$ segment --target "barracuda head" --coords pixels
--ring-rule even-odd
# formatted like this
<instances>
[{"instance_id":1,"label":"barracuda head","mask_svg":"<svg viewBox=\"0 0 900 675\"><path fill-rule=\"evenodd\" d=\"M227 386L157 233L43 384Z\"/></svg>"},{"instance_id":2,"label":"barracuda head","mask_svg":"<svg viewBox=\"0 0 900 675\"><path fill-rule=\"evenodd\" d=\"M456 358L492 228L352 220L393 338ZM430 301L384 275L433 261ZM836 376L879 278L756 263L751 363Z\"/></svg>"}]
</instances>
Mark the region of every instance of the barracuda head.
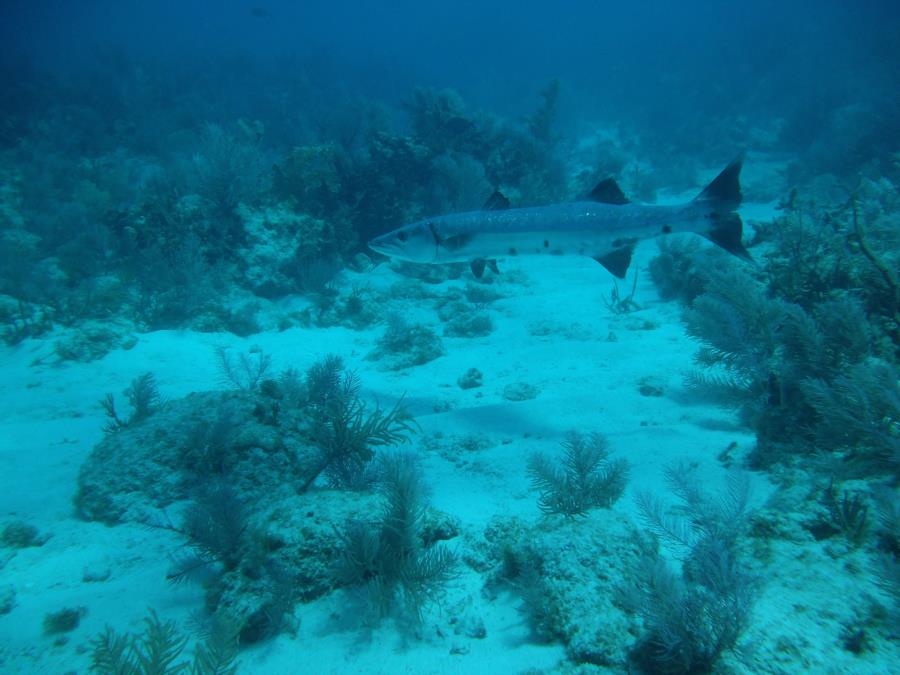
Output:
<instances>
[{"instance_id":1,"label":"barracuda head","mask_svg":"<svg viewBox=\"0 0 900 675\"><path fill-rule=\"evenodd\" d=\"M416 222L397 229L375 238L368 242L368 247L377 252L395 259L423 263L432 263L438 261L438 255L441 249L441 240L437 233L434 222L429 220Z\"/></svg>"}]
</instances>

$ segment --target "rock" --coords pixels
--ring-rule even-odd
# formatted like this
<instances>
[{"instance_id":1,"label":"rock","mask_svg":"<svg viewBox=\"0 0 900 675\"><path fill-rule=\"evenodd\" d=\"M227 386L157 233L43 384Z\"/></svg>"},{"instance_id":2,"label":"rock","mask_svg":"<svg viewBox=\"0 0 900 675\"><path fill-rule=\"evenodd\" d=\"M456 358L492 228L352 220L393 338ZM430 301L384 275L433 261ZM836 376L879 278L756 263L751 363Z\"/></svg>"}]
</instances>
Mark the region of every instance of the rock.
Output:
<instances>
[{"instance_id":1,"label":"rock","mask_svg":"<svg viewBox=\"0 0 900 675\"><path fill-rule=\"evenodd\" d=\"M533 385L521 382L510 384L505 387L503 391L503 396L506 400L513 401L520 401L531 400L537 397L539 390Z\"/></svg>"},{"instance_id":2,"label":"rock","mask_svg":"<svg viewBox=\"0 0 900 675\"><path fill-rule=\"evenodd\" d=\"M461 389L470 389L480 387L482 386L483 374L476 368L469 368L465 373L458 378L457 382Z\"/></svg>"}]
</instances>

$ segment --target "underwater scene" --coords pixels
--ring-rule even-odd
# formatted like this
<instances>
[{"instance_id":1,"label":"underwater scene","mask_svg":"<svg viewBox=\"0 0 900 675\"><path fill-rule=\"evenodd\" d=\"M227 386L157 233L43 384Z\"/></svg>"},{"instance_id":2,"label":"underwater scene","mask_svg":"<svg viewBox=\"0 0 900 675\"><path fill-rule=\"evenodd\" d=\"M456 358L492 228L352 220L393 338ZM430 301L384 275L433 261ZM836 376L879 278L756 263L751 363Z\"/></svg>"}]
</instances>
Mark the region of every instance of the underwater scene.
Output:
<instances>
[{"instance_id":1,"label":"underwater scene","mask_svg":"<svg viewBox=\"0 0 900 675\"><path fill-rule=\"evenodd\" d=\"M900 5L893 1L605 2L182 0L6 0L0 14L0 674L511 674L900 674Z\"/></svg>"}]
</instances>

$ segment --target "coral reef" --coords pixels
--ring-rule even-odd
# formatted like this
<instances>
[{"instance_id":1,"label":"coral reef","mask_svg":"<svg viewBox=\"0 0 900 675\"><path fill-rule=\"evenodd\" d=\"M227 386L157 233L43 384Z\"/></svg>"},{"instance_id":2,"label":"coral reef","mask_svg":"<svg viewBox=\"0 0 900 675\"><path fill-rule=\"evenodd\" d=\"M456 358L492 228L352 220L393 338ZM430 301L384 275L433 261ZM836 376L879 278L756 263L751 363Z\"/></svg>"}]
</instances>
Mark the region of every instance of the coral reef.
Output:
<instances>
[{"instance_id":1,"label":"coral reef","mask_svg":"<svg viewBox=\"0 0 900 675\"><path fill-rule=\"evenodd\" d=\"M610 509L591 510L582 520L552 519L532 525L513 519L495 518L485 529L481 545L485 551L489 573L488 588L492 594L507 586L521 595L526 603L524 609L536 639L562 641L571 660L578 664L591 664L617 670L625 669L638 627L637 621L620 607L616 600L618 587L636 575L646 550L653 548L653 543L626 517Z\"/></svg>"},{"instance_id":2,"label":"coral reef","mask_svg":"<svg viewBox=\"0 0 900 675\"><path fill-rule=\"evenodd\" d=\"M850 285L858 282L848 277L838 286L820 277L821 258L812 257L808 266L796 261L784 267L800 279L788 282L778 266L768 278L768 287L737 266L711 267L693 250L667 246L653 278L667 291L680 296L688 304L683 314L688 332L703 344L696 358L703 369L690 375L689 385L717 402L740 408L744 421L756 431L758 443L754 461L767 466L786 461L798 454L826 453L840 459L842 476L873 476L897 474L898 445L893 423L900 415L894 350L884 331L890 316L869 312ZM691 286L670 287L669 281L675 270L694 281ZM777 250L795 250L788 235L782 235ZM785 288L819 289L792 296ZM856 256L853 265L870 266L864 257ZM782 293L800 302L789 302Z\"/></svg>"},{"instance_id":3,"label":"coral reef","mask_svg":"<svg viewBox=\"0 0 900 675\"><path fill-rule=\"evenodd\" d=\"M402 444L417 428L401 402L386 410L362 401L357 375L345 370L341 359L333 355L311 365L303 375L289 369L267 380L263 353L245 372L232 362L234 388L226 392L197 393L161 404L151 375L139 376L126 392L134 411L125 421L117 415L108 397L109 431L81 467L75 504L80 517L114 524L128 520L175 532L185 539L186 551L174 556L168 578L172 581L204 581L208 610L216 617L231 616L242 642L255 642L284 630L296 602L309 600L329 591L333 580L332 568L340 555L335 526L371 511L370 496L357 492L342 497L311 488L318 482L333 488L364 490L375 484L385 486L387 503L397 510L405 503L407 524L423 537L442 528L426 529L422 521L424 506L419 504L420 487L405 465L376 462L376 449ZM422 553L423 568L450 560L448 554ZM166 510L175 508L181 515L174 524Z\"/></svg>"},{"instance_id":4,"label":"coral reef","mask_svg":"<svg viewBox=\"0 0 900 675\"><path fill-rule=\"evenodd\" d=\"M125 518L145 520L147 506L161 508L190 496L199 474L208 479L227 475L246 498L266 500L278 493L306 491L323 472L334 471L336 475L360 469L375 457L373 448L401 443L414 429L414 423L399 403L387 410L368 406L359 396L359 379L344 370L340 358L330 357L310 367L305 376L287 370L281 376L227 392L206 392L158 405L148 386L153 377L139 377L129 390L136 410L126 422L115 416L112 431L97 445L81 468L75 503L81 517L113 523ZM262 466L254 461L257 456L269 457Z\"/></svg>"},{"instance_id":5,"label":"coral reef","mask_svg":"<svg viewBox=\"0 0 900 675\"><path fill-rule=\"evenodd\" d=\"M567 188L556 125L560 84L554 81L540 92L540 104L531 118L518 122L469 111L458 92L416 89L402 109L411 123L406 133L374 102L363 102L336 116L333 109L316 122L319 131L276 141L272 123L257 119L203 120L183 111L196 124L180 129L167 113L154 123L168 127L146 132L180 139L172 149L149 140L140 151L135 145L140 133L118 147L101 144L83 157L69 144L54 145L38 133L23 133L11 157L41 155L16 173L0 161L0 257L10 262L0 272L0 292L10 298L0 317L8 343L46 333L52 324L78 329L81 322L116 320L156 329L182 327L248 333L248 329L229 316L239 304L276 300L294 292L319 293L369 237L427 213L478 208L499 184L525 204L564 198ZM85 136L99 132L91 102L84 98L75 106L85 117L50 109L44 131L48 136L72 134L74 123ZM324 324L368 325L373 319L360 323L349 306ZM61 345L63 358L86 358L80 345ZM479 327L455 327L449 332L486 334L488 327L481 317Z\"/></svg>"},{"instance_id":6,"label":"coral reef","mask_svg":"<svg viewBox=\"0 0 900 675\"><path fill-rule=\"evenodd\" d=\"M492 32L490 7L477 17L478 41L491 51L447 49L431 64L427 47L460 40L450 12L409 61L394 60L405 16L381 12L391 24L342 52L317 38L272 61L270 48L226 58L202 42L183 60L102 46L52 73L53 47L10 24L0 131L0 338L12 377L5 393L37 409L9 423L42 424L15 456L39 446L42 477L66 476L91 413L73 399L118 372L142 373L128 360L158 353L158 331L197 331L215 350L221 388L168 399L174 370L110 386L77 478L75 515L112 526L137 523L171 547L166 582L201 585L200 643L151 609L138 635L108 628L87 645L73 643L104 606L81 607L71 589L98 595L131 581L111 555L81 562L41 593L70 593L64 601L35 604L38 580L92 523L74 523L48 498L46 512L9 507L0 535L0 567L13 583L0 587L2 621L31 625L24 646L0 649L0 670L85 670L103 673L236 673L238 648L288 634L304 649L336 622L311 629L301 603L320 602L333 622L359 616L381 643L393 618L423 650L448 647L451 671L490 664L484 640L516 622L500 623L520 609L534 641L561 643L548 649L515 641L519 653L550 655L559 663L528 667L565 672L877 672L897 649L900 620L900 125L895 21L835 5L820 7L809 39L776 12L757 18L743 2L739 30L706 44L708 19L680 32L642 17L635 43L624 13L604 43L607 67L559 68L581 47L542 13L532 29L517 13L505 42ZM736 260L690 234L661 237L648 271L663 301L678 301L697 362L680 389L666 360L647 373L640 352L648 343L684 348L672 305L660 304L638 273L621 287L577 288L583 269L560 266L560 287L524 256L476 278L467 262L418 266L367 251L364 242L404 223L448 212L483 209L491 194L503 193L513 207L582 200L599 180L615 175L631 200L682 203L708 167L746 147L742 216L755 263ZM582 413L619 439L613 396L642 411L633 478L600 434L572 433L556 454L525 455ZM663 474L675 500L637 491L641 530L620 509L627 481L653 481L651 457L664 435L689 432L711 439ZM378 370L370 381L335 355L280 372L262 346L286 337L296 358L334 343ZM749 467L773 494L752 513L744 480L735 473L718 493L701 484L719 464ZM462 521L429 506L425 469L446 468L434 505L462 493ZM286 7L250 9L261 31L239 30L241 40L272 35ZM478 59L488 54L515 65L516 73L499 78ZM613 372L596 352L634 359L635 372ZM397 453L421 430L409 410L423 411L420 455ZM577 355L578 363L556 361L542 342ZM485 513L482 499L498 512L532 514L531 521ZM537 51L529 34L566 41ZM383 53L366 40L384 34L392 40ZM666 404L683 404L683 413L652 415ZM704 399L738 414L697 409ZM454 243L434 230L435 247Z\"/></svg>"},{"instance_id":7,"label":"coral reef","mask_svg":"<svg viewBox=\"0 0 900 675\"><path fill-rule=\"evenodd\" d=\"M388 315L386 328L376 348L367 357L373 360L380 361L387 370L399 370L427 363L443 355L445 351L441 338L427 325L411 322L397 311Z\"/></svg>"}]
</instances>

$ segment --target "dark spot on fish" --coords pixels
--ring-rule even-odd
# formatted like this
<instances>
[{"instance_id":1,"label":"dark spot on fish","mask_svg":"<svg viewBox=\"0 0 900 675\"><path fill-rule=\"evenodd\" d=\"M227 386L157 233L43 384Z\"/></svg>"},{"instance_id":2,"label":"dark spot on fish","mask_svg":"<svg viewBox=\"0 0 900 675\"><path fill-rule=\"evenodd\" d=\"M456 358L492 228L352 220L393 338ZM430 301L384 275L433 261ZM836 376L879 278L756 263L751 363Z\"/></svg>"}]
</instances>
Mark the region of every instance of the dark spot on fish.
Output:
<instances>
[{"instance_id":1,"label":"dark spot on fish","mask_svg":"<svg viewBox=\"0 0 900 675\"><path fill-rule=\"evenodd\" d=\"M404 231L400 231L397 235L398 239L402 242L406 242L408 238L408 234Z\"/></svg>"},{"instance_id":2,"label":"dark spot on fish","mask_svg":"<svg viewBox=\"0 0 900 675\"><path fill-rule=\"evenodd\" d=\"M664 225L662 228L662 233L665 234L669 234L673 231L670 225Z\"/></svg>"},{"instance_id":3,"label":"dark spot on fish","mask_svg":"<svg viewBox=\"0 0 900 675\"><path fill-rule=\"evenodd\" d=\"M582 247L578 249L579 256L580 255L584 255L584 253L585 249Z\"/></svg>"},{"instance_id":4,"label":"dark spot on fish","mask_svg":"<svg viewBox=\"0 0 900 675\"><path fill-rule=\"evenodd\" d=\"M514 256L518 255L518 252L516 248L512 247L510 247L508 251L508 254L512 256Z\"/></svg>"},{"instance_id":5,"label":"dark spot on fish","mask_svg":"<svg viewBox=\"0 0 900 675\"><path fill-rule=\"evenodd\" d=\"M617 238L612 242L612 246L615 248L620 248L624 243L622 239Z\"/></svg>"},{"instance_id":6,"label":"dark spot on fish","mask_svg":"<svg viewBox=\"0 0 900 675\"><path fill-rule=\"evenodd\" d=\"M543 247L546 248L544 249L549 248L549 240L546 240L546 238L543 242Z\"/></svg>"}]
</instances>

